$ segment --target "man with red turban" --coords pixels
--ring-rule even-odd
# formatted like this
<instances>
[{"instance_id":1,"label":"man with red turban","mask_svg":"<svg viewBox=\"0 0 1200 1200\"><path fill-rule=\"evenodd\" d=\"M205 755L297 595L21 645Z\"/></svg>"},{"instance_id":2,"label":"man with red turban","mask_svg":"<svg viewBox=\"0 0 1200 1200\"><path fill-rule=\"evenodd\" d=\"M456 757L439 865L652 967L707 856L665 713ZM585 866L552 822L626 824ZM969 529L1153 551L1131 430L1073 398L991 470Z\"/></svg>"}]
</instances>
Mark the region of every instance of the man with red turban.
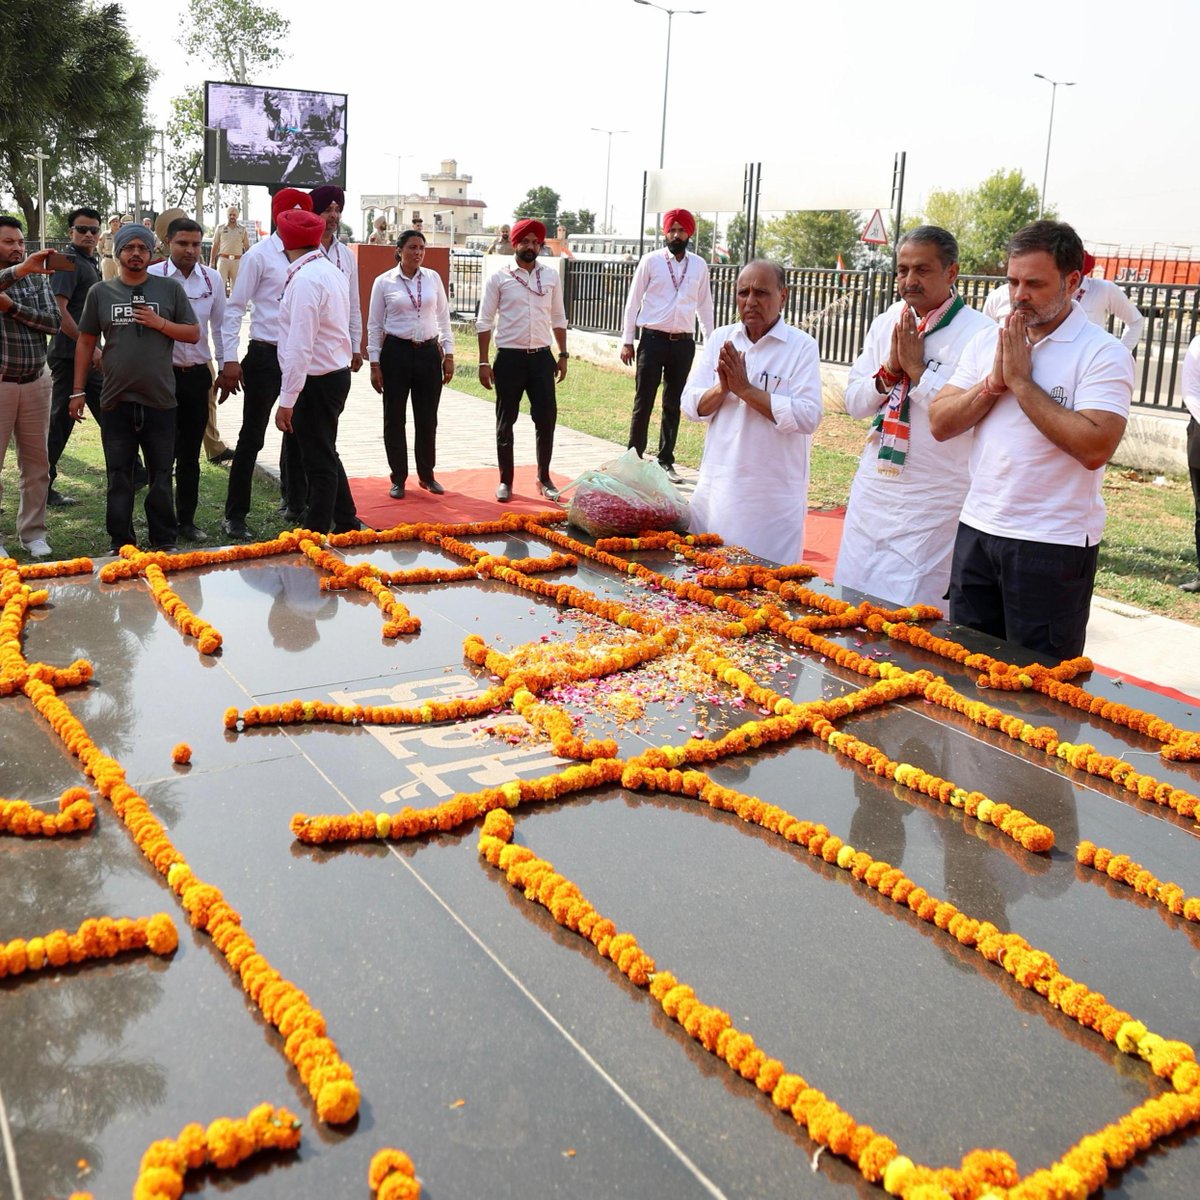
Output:
<instances>
[{"instance_id":1,"label":"man with red turban","mask_svg":"<svg viewBox=\"0 0 1200 1200\"><path fill-rule=\"evenodd\" d=\"M354 256L340 240L339 233L344 205L344 190L336 185L323 185L311 190L312 211L324 218L326 226L321 244L325 254L347 278L350 290L349 333L353 349L351 367L352 372L360 371L363 362L362 349L362 316L359 295L357 262Z\"/></svg>"},{"instance_id":2,"label":"man with red turban","mask_svg":"<svg viewBox=\"0 0 1200 1200\"><path fill-rule=\"evenodd\" d=\"M262 448L268 420L280 390L280 369L277 351L279 336L279 307L290 265L282 240L277 232L253 245L244 256L228 302L221 333L224 352L222 370L216 381L220 402L239 390L243 391L242 425L230 470L222 532L234 541L251 541L255 537L246 524L251 500L251 483L257 457ZM284 434L280 471L287 489L285 519L298 521L307 503L307 487L299 448L292 435ZM281 213L298 208L311 213L312 201L308 194L295 188L283 188L272 197L272 222L277 224ZM239 363L240 328L247 305L251 307L250 341L245 358Z\"/></svg>"},{"instance_id":3,"label":"man with red turban","mask_svg":"<svg viewBox=\"0 0 1200 1200\"><path fill-rule=\"evenodd\" d=\"M305 527L321 533L346 531L360 526L345 472L336 447L339 420L350 389L352 347L348 331L350 298L348 279L325 254L321 244L327 225L323 217L299 209L281 212L276 225L289 264L280 302L278 359L282 376L275 425L287 435L294 435L300 448L308 485L306 509L301 519Z\"/></svg>"},{"instance_id":4,"label":"man with red turban","mask_svg":"<svg viewBox=\"0 0 1200 1200\"><path fill-rule=\"evenodd\" d=\"M695 356L695 330L698 317L706 339L713 333L714 317L708 267L702 258L686 249L697 225L690 211L676 207L663 215L666 248L650 252L637 266L625 308L621 361L628 366L634 361L635 327L642 327L637 353L635 398L627 445L644 456L656 394L664 379L658 460L674 483L681 480L674 468L674 451L680 418L680 399Z\"/></svg>"},{"instance_id":5,"label":"man with red turban","mask_svg":"<svg viewBox=\"0 0 1200 1200\"><path fill-rule=\"evenodd\" d=\"M541 495L556 501L559 495L549 475L557 413L555 387L567 375L566 318L559 271L536 263L547 232L540 221L523 219L512 225L511 240L516 252L514 265L495 272L487 279L477 321L480 382L485 389L496 391L496 435L500 482L495 495L501 503L510 500L514 476L513 431L523 393L528 396L531 416L535 426L538 484ZM498 349L494 369L488 358L494 324ZM558 345L557 363L551 349L552 339Z\"/></svg>"}]
</instances>

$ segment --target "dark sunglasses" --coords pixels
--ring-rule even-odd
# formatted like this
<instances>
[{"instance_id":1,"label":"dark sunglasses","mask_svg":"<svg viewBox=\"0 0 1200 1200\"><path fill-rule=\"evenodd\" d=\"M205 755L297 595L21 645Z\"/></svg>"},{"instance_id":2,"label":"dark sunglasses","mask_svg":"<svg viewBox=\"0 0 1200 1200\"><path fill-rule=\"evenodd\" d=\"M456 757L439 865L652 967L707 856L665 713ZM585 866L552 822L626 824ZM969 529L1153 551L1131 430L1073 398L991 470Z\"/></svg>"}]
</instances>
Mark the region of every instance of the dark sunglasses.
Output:
<instances>
[{"instance_id":1,"label":"dark sunglasses","mask_svg":"<svg viewBox=\"0 0 1200 1200\"><path fill-rule=\"evenodd\" d=\"M100 231L100 226L93 226L73 225L71 228L76 232L82 235L99 235Z\"/></svg>"}]
</instances>

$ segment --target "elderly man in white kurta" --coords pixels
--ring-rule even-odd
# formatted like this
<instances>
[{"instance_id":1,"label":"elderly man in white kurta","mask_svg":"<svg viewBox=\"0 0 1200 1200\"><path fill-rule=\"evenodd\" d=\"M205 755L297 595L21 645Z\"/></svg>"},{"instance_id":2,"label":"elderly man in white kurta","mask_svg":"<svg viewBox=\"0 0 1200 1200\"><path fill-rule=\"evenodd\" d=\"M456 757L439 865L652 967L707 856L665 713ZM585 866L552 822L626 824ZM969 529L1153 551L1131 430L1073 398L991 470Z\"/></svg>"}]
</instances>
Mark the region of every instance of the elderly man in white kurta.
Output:
<instances>
[{"instance_id":1,"label":"elderly man in white kurta","mask_svg":"<svg viewBox=\"0 0 1200 1200\"><path fill-rule=\"evenodd\" d=\"M959 270L957 242L949 232L936 226L920 226L898 243L896 281L900 299L871 324L863 351L851 369L845 394L845 408L852 417L873 421L850 492L834 582L900 604L944 606L959 515L969 484L968 466L973 440L971 433L939 445L929 431L928 403L952 376L963 348L980 329L988 326L987 317L965 305L954 289Z\"/></svg>"},{"instance_id":2,"label":"elderly man in white kurta","mask_svg":"<svg viewBox=\"0 0 1200 1200\"><path fill-rule=\"evenodd\" d=\"M713 533L763 559L788 564L800 561L803 551L811 439L822 415L819 351L814 338L784 323L781 314L787 295L784 273L776 264L761 260L748 264L738 276L736 298L740 323L716 329L692 370L680 403L686 417L708 423L700 474L691 505L690 530Z\"/></svg>"}]
</instances>

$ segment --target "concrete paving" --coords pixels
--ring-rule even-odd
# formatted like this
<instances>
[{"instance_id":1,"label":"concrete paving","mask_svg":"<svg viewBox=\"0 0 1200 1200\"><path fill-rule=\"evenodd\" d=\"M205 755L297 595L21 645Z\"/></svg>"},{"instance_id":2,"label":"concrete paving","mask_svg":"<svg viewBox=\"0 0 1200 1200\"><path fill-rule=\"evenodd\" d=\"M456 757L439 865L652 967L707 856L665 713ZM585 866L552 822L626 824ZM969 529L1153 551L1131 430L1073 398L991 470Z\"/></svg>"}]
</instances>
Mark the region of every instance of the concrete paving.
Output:
<instances>
[{"instance_id":1,"label":"concrete paving","mask_svg":"<svg viewBox=\"0 0 1200 1200\"><path fill-rule=\"evenodd\" d=\"M1086 650L1096 662L1111 671L1183 693L1200 704L1200 628L1097 596L1093 602ZM495 466L494 406L489 402L446 387L440 402L437 455L440 472ZM380 477L389 474L383 445L380 397L372 390L366 366L353 379L351 391L340 425L339 449L348 477ZM623 452L622 445L560 426L555 433L554 472L573 478ZM536 463L533 426L524 407L515 429L515 460L518 466ZM233 446L241 420L240 396L233 396L221 407L219 421L223 436ZM259 463L260 469L277 477L280 433L271 424ZM693 489L697 471L682 467L685 495Z\"/></svg>"}]
</instances>

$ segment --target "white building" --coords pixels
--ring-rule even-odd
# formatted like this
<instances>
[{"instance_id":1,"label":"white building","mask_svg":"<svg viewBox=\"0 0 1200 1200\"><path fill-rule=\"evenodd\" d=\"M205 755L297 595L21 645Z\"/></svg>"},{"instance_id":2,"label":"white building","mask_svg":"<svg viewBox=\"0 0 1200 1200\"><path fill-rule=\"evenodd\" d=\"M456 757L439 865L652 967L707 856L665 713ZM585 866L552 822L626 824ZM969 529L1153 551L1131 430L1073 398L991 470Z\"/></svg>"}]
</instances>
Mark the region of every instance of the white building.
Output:
<instances>
[{"instance_id":1,"label":"white building","mask_svg":"<svg viewBox=\"0 0 1200 1200\"><path fill-rule=\"evenodd\" d=\"M464 245L468 236L483 236L486 210L486 202L469 197L469 187L474 177L458 173L456 159L443 160L439 172L421 174L421 179L427 186L427 192L401 195L363 194L360 201L363 217L364 241L373 231L375 217L383 215L388 223L387 234L391 241L419 220L428 245Z\"/></svg>"}]
</instances>

